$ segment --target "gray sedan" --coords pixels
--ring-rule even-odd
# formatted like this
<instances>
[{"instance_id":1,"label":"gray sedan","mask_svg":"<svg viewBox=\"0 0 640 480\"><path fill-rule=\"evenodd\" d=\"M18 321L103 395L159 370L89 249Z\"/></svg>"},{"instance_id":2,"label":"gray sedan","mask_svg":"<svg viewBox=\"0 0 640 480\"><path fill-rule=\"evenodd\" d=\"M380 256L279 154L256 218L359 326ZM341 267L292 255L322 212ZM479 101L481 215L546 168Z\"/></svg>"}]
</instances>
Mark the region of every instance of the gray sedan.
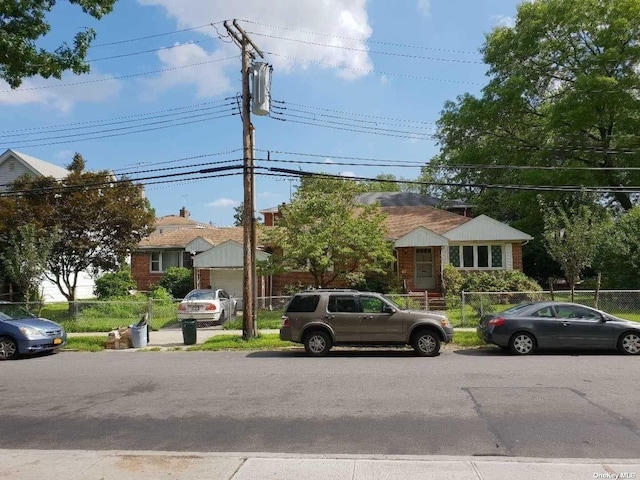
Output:
<instances>
[{"instance_id":1,"label":"gray sedan","mask_svg":"<svg viewBox=\"0 0 640 480\"><path fill-rule=\"evenodd\" d=\"M598 310L574 303L552 302L545 301L522 304L499 313L483 316L477 329L480 338L518 355L527 355L538 349L586 349L617 350L624 354L636 355L640 353L640 324L619 318Z\"/></svg>"}]
</instances>

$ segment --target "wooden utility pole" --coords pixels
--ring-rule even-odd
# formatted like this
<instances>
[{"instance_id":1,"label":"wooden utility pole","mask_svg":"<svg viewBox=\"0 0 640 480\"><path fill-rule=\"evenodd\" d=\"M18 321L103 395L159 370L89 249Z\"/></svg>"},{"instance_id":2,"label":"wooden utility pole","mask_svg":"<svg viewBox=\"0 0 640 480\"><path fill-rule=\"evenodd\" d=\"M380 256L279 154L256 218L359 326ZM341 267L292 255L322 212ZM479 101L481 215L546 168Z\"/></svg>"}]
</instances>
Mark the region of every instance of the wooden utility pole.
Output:
<instances>
[{"instance_id":1,"label":"wooden utility pole","mask_svg":"<svg viewBox=\"0 0 640 480\"><path fill-rule=\"evenodd\" d=\"M263 54L234 19L232 27L225 20L224 25L229 34L241 49L242 69L242 113L243 135L243 183L244 199L243 222L243 338L247 340L256 336L257 331L256 310L256 231L254 206L254 165L253 126L251 122L251 99L250 86L251 64L253 56L251 49L263 58Z\"/></svg>"}]
</instances>

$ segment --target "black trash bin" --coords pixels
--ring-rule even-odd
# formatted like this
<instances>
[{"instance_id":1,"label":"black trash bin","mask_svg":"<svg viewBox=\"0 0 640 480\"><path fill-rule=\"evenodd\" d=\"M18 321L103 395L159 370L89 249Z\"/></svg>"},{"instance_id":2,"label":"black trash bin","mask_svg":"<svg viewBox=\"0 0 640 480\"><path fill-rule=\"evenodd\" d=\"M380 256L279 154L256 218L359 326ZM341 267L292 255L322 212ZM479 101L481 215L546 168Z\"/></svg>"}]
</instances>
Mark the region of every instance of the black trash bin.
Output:
<instances>
[{"instance_id":1,"label":"black trash bin","mask_svg":"<svg viewBox=\"0 0 640 480\"><path fill-rule=\"evenodd\" d=\"M197 338L197 321L194 319L184 319L181 323L182 327L183 339L185 345L192 345L196 344Z\"/></svg>"}]
</instances>

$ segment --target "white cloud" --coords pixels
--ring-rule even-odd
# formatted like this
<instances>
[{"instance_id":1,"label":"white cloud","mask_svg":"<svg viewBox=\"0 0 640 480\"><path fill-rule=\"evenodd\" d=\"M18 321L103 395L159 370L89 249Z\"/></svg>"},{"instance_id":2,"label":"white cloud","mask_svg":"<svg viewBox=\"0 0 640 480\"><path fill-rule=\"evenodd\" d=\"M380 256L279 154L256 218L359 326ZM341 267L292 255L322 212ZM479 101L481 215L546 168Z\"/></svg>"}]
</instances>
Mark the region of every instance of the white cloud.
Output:
<instances>
[{"instance_id":1,"label":"white cloud","mask_svg":"<svg viewBox=\"0 0 640 480\"><path fill-rule=\"evenodd\" d=\"M270 0L244 0L240 1L218 0L138 0L141 5L163 7L169 16L177 21L178 29L199 26L208 21L215 22L226 19L249 19L238 22L248 33L260 49L273 54L266 54L266 59L280 74L306 68L319 63L318 68L336 68L339 76L349 79L364 76L373 69L367 50L366 40L372 35L366 9L366 0ZM199 75L200 67L173 72L161 78L160 87L164 87L170 76L172 85L182 81L197 85L199 95L207 95L228 86L227 73L234 72L234 81L238 76L239 60L235 59L233 72L227 62L209 65L206 75ZM182 47L160 52L160 57L165 67L169 68L186 63L195 63L193 59L221 58L240 54L239 49L234 43L219 44L215 53L208 53L198 46ZM217 38L219 34L226 35L224 27L218 23L217 28L197 30ZM207 86L207 77L211 77L213 85ZM330 44L340 48L332 48L318 44Z\"/></svg>"},{"instance_id":2,"label":"white cloud","mask_svg":"<svg viewBox=\"0 0 640 480\"><path fill-rule=\"evenodd\" d=\"M430 0L418 0L417 5L419 12L425 16L429 16L430 14Z\"/></svg>"},{"instance_id":3,"label":"white cloud","mask_svg":"<svg viewBox=\"0 0 640 480\"><path fill-rule=\"evenodd\" d=\"M235 207L241 204L239 203L241 202L227 198L221 198L207 204L206 205L206 206L211 207Z\"/></svg>"},{"instance_id":4,"label":"white cloud","mask_svg":"<svg viewBox=\"0 0 640 480\"><path fill-rule=\"evenodd\" d=\"M173 70L164 72L154 79L144 81L155 90L165 90L180 84L190 84L195 86L198 97L207 97L222 94L231 90L231 83L225 73L225 68L231 65L239 66L238 60L223 60L233 55L220 49L210 54L198 45L188 44L178 48L164 49L157 53L163 65L163 68L176 68Z\"/></svg>"},{"instance_id":5,"label":"white cloud","mask_svg":"<svg viewBox=\"0 0 640 480\"><path fill-rule=\"evenodd\" d=\"M351 171L344 171L339 174L339 175L345 177L356 177L355 172Z\"/></svg>"},{"instance_id":6,"label":"white cloud","mask_svg":"<svg viewBox=\"0 0 640 480\"><path fill-rule=\"evenodd\" d=\"M72 159L74 155L74 151L70 150L63 150L54 154L54 158L59 159L63 159L68 160Z\"/></svg>"},{"instance_id":7,"label":"white cloud","mask_svg":"<svg viewBox=\"0 0 640 480\"><path fill-rule=\"evenodd\" d=\"M500 26L512 28L515 26L515 18L509 16L501 15L492 15L491 20L498 26Z\"/></svg>"},{"instance_id":8,"label":"white cloud","mask_svg":"<svg viewBox=\"0 0 640 480\"><path fill-rule=\"evenodd\" d=\"M96 73L87 75L78 76L69 73L63 76L62 80L52 79L46 79L39 77L27 78L18 89L12 90L6 82L0 80L0 104L11 105L39 104L65 112L70 111L76 103L100 103L117 96L123 85L111 75L105 75ZM56 86L70 83L76 84L71 86Z\"/></svg>"},{"instance_id":9,"label":"white cloud","mask_svg":"<svg viewBox=\"0 0 640 480\"><path fill-rule=\"evenodd\" d=\"M330 158L326 158L324 161L325 164L332 164L335 162Z\"/></svg>"}]
</instances>

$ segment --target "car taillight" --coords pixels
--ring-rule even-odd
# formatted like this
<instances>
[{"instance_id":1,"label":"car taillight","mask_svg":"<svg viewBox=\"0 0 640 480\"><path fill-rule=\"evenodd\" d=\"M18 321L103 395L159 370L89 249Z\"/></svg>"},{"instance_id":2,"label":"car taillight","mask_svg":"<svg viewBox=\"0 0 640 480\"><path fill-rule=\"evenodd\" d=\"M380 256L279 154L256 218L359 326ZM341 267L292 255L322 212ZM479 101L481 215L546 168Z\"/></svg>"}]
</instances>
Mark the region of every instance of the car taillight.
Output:
<instances>
[{"instance_id":1,"label":"car taillight","mask_svg":"<svg viewBox=\"0 0 640 480\"><path fill-rule=\"evenodd\" d=\"M498 318L491 319L488 323L489 326L495 326L493 327L501 326L505 323L506 319L502 317L496 317Z\"/></svg>"},{"instance_id":2,"label":"car taillight","mask_svg":"<svg viewBox=\"0 0 640 480\"><path fill-rule=\"evenodd\" d=\"M282 316L282 327L288 327L290 326L289 322L289 318L286 316Z\"/></svg>"},{"instance_id":3,"label":"car taillight","mask_svg":"<svg viewBox=\"0 0 640 480\"><path fill-rule=\"evenodd\" d=\"M187 309L186 305L182 304L179 304L178 310L183 311L187 310Z\"/></svg>"},{"instance_id":4,"label":"car taillight","mask_svg":"<svg viewBox=\"0 0 640 480\"><path fill-rule=\"evenodd\" d=\"M210 311L215 311L217 308L215 304L209 304L205 309L205 310Z\"/></svg>"}]
</instances>

